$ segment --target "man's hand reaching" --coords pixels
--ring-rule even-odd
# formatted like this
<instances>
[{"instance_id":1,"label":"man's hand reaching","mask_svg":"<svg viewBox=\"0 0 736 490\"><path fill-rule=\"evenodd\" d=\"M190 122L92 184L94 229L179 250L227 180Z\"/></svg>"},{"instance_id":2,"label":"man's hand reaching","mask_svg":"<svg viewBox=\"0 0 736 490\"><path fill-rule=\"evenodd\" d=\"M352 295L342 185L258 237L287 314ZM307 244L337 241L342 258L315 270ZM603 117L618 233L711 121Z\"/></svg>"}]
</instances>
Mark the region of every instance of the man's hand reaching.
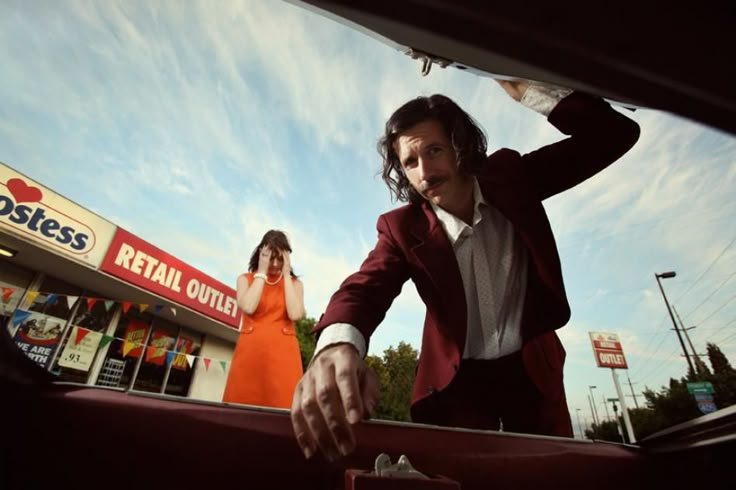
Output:
<instances>
[{"instance_id":1,"label":"man's hand reaching","mask_svg":"<svg viewBox=\"0 0 736 490\"><path fill-rule=\"evenodd\" d=\"M311 458L319 449L329 461L334 461L352 452L355 447L355 439L352 426L371 413L378 399L378 381L376 375L359 356L355 348L349 344L337 344L325 348L314 359L295 388L291 410L292 425L298 443L307 458Z\"/></svg>"},{"instance_id":2,"label":"man's hand reaching","mask_svg":"<svg viewBox=\"0 0 736 490\"><path fill-rule=\"evenodd\" d=\"M526 80L508 80L496 79L496 81L515 101L520 101L530 84L530 82Z\"/></svg>"}]
</instances>

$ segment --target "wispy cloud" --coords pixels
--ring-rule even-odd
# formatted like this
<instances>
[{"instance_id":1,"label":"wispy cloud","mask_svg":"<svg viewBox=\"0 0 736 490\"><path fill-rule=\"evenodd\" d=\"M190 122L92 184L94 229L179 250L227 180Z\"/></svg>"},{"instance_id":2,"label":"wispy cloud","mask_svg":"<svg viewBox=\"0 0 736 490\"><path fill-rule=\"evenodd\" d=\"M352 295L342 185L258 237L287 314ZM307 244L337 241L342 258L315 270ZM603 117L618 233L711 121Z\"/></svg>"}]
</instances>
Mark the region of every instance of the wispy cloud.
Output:
<instances>
[{"instance_id":1,"label":"wispy cloud","mask_svg":"<svg viewBox=\"0 0 736 490\"><path fill-rule=\"evenodd\" d=\"M294 267L304 280L308 314L318 317L342 280L357 268L376 241L375 218L395 205L376 173L380 162L374 148L386 118L401 104L420 94L446 93L477 118L489 135L489 151L506 145L525 153L563 137L540 116L512 101L492 80L452 69L436 69L422 78L417 62L366 35L286 2L233 1L151 2L81 1L60 3L8 1L0 3L0 59L4 60L0 95L0 159L229 285L246 268L249 255L267 229L284 229L292 239ZM727 338L736 314L736 281L732 280L713 293L736 267L736 246L723 250L735 236L733 191L736 180L735 138L656 111L640 110L630 115L642 126L641 141L617 163L585 183L545 203L557 237L573 318L560 333L569 353L566 374L571 407L588 407L583 393L588 385L612 387L609 370L593 370L587 331L606 330L621 334L637 388L665 384L668 377L685 374L676 339L653 273L675 269L678 275L663 285L681 313L700 351L706 342ZM408 339L418 347L425 310L412 285L407 284L372 341L374 353ZM723 348L734 359L736 342ZM716 265L690 288L717 257Z\"/></svg>"}]
</instances>

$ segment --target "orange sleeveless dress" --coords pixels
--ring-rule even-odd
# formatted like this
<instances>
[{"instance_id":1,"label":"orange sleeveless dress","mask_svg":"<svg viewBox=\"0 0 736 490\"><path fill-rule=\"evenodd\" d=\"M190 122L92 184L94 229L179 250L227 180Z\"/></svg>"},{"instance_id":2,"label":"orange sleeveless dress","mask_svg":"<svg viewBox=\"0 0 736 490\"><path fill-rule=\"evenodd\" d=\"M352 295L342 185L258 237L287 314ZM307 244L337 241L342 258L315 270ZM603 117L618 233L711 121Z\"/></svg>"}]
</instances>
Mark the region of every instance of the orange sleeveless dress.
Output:
<instances>
[{"instance_id":1,"label":"orange sleeveless dress","mask_svg":"<svg viewBox=\"0 0 736 490\"><path fill-rule=\"evenodd\" d=\"M294 389L303 372L298 342L295 333L294 321L289 320L286 309L284 291L284 282L287 278L282 277L276 285L265 284L258 306L252 315L242 314L240 333L233 356L222 400L227 402L285 408L290 408ZM250 286L253 282L253 272L244 273Z\"/></svg>"}]
</instances>

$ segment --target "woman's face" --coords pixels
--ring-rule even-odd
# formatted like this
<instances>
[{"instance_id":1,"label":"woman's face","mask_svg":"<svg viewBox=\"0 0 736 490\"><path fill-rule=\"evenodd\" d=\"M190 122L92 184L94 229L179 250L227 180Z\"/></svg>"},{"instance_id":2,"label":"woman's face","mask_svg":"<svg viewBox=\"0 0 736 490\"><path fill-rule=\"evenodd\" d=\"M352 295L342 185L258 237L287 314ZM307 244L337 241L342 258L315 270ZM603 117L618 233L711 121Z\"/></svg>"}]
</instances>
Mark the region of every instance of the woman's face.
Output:
<instances>
[{"instance_id":1,"label":"woman's face","mask_svg":"<svg viewBox=\"0 0 736 490\"><path fill-rule=\"evenodd\" d=\"M279 274L282 270L283 266L283 255L281 251L277 250L271 250L271 256L269 261L268 274L271 275L275 275Z\"/></svg>"}]
</instances>

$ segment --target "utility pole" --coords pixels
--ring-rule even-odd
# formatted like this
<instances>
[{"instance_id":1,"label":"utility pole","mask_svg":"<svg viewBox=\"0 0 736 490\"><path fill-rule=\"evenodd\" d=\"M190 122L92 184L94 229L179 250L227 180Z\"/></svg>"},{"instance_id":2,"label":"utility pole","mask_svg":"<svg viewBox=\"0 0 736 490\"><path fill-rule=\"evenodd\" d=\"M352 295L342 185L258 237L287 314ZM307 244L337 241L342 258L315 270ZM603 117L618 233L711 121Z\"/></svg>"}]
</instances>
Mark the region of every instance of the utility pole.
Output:
<instances>
[{"instance_id":1,"label":"utility pole","mask_svg":"<svg viewBox=\"0 0 736 490\"><path fill-rule=\"evenodd\" d=\"M610 415L608 409L607 403L605 395L602 394L602 399L603 403L606 413L606 420L610 420Z\"/></svg>"},{"instance_id":2,"label":"utility pole","mask_svg":"<svg viewBox=\"0 0 736 490\"><path fill-rule=\"evenodd\" d=\"M591 399L590 395L587 395L590 407L592 419L593 419L593 423L596 425L598 425L597 419L593 408L593 403Z\"/></svg>"},{"instance_id":3,"label":"utility pole","mask_svg":"<svg viewBox=\"0 0 736 490\"><path fill-rule=\"evenodd\" d=\"M597 408L594 400L594 396L592 390L596 388L598 388L594 385L589 385L590 397L592 408L593 406L594 417L597 425L600 425L601 422L598 416L597 412Z\"/></svg>"},{"instance_id":4,"label":"utility pole","mask_svg":"<svg viewBox=\"0 0 736 490\"><path fill-rule=\"evenodd\" d=\"M691 371L695 374L696 372L686 348L681 334L674 317L668 300L666 296L660 280L662 278L671 278L677 276L673 270L665 273L655 273L655 277L664 300L674 327L674 329L677 335L687 362Z\"/></svg>"},{"instance_id":5,"label":"utility pole","mask_svg":"<svg viewBox=\"0 0 736 490\"><path fill-rule=\"evenodd\" d=\"M685 335L687 341L693 354L692 354L695 359L695 363L698 368L700 372L705 373L705 365L700 357L694 347L687 331L688 330L696 327L685 328L681 319L674 305L672 305L672 309L676 316L680 326L680 328ZM695 372L696 376L699 372Z\"/></svg>"},{"instance_id":6,"label":"utility pole","mask_svg":"<svg viewBox=\"0 0 736 490\"><path fill-rule=\"evenodd\" d=\"M581 410L580 408L576 408L576 415L578 427L581 439L585 439L585 434L582 427L580 422L580 418L579 414Z\"/></svg>"},{"instance_id":7,"label":"utility pole","mask_svg":"<svg viewBox=\"0 0 736 490\"><path fill-rule=\"evenodd\" d=\"M628 369L627 371L627 378L629 387L632 394L630 396L634 398L635 406L638 410L639 407L637 397L640 396L635 394L633 388L632 383L629 376Z\"/></svg>"}]
</instances>

